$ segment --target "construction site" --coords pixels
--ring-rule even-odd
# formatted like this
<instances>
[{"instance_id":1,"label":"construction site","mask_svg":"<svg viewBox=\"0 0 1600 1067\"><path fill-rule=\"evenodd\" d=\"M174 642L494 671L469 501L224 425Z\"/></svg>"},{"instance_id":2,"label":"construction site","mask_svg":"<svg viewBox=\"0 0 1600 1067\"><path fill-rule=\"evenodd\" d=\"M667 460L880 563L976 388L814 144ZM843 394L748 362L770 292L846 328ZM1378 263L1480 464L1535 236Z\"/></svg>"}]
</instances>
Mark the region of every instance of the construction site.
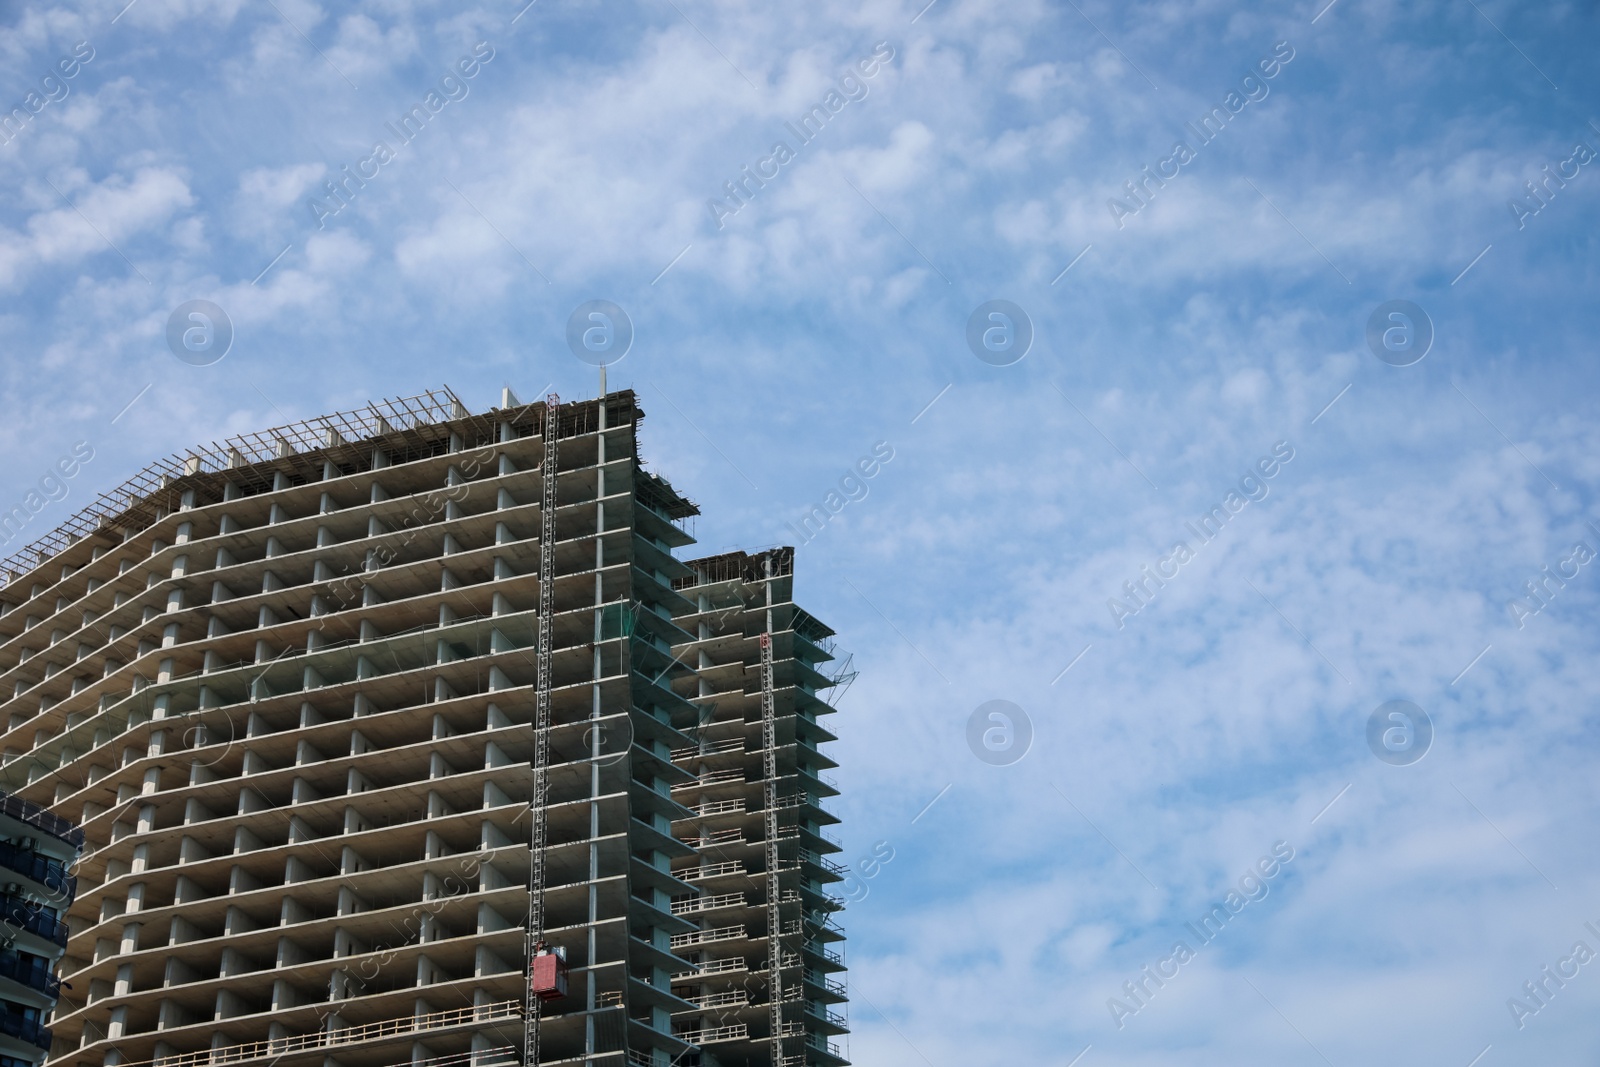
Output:
<instances>
[{"instance_id":1,"label":"construction site","mask_svg":"<svg viewBox=\"0 0 1600 1067\"><path fill-rule=\"evenodd\" d=\"M0 567L0 670L5 673L0 787L82 830L59 970L65 988L46 1032L47 1064L63 1067L505 1067L526 1064L842 1067L848 1030L834 817L829 695L854 677L827 626L795 604L793 548L688 557L698 506L640 461L638 399L627 389L578 402L514 397L478 415L447 388L201 446L153 464Z\"/></svg>"}]
</instances>

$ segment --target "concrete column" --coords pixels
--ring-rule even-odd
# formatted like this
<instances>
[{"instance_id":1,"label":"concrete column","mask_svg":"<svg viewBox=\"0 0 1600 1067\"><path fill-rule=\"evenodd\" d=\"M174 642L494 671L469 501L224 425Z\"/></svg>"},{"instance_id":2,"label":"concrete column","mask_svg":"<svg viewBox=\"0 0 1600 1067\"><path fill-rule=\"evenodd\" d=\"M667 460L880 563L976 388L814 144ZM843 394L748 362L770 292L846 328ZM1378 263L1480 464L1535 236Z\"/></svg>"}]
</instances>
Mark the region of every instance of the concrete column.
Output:
<instances>
[{"instance_id":1,"label":"concrete column","mask_svg":"<svg viewBox=\"0 0 1600 1067\"><path fill-rule=\"evenodd\" d=\"M133 974L133 964L124 964L117 969L113 996L126 996L132 992ZM133 929L137 932L137 924L133 924ZM124 946L128 944L125 934ZM127 1009L118 1009L122 1012ZM124 948L125 952L130 950Z\"/></svg>"}]
</instances>

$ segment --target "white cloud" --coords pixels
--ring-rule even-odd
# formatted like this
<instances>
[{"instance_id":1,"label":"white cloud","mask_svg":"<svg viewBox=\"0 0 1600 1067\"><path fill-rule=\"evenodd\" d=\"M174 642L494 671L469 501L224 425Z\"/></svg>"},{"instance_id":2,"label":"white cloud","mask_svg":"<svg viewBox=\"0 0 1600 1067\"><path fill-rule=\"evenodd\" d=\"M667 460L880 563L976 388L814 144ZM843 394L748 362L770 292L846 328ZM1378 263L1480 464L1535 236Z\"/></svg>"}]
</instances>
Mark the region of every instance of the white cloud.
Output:
<instances>
[{"instance_id":1,"label":"white cloud","mask_svg":"<svg viewBox=\"0 0 1600 1067\"><path fill-rule=\"evenodd\" d=\"M238 185L241 207L260 207L276 213L299 204L300 200L324 178L327 168L323 163L302 163L276 168L258 168L246 171L240 175Z\"/></svg>"},{"instance_id":2,"label":"white cloud","mask_svg":"<svg viewBox=\"0 0 1600 1067\"><path fill-rule=\"evenodd\" d=\"M60 206L37 208L25 221L26 234L0 228L0 284L10 284L32 266L74 263L101 253L117 256L116 247L169 221L176 212L194 203L185 175L171 168L141 167L128 176L113 174L97 183L83 170L74 170L58 176L59 195L45 183L35 183L27 192L36 205L51 198Z\"/></svg>"}]
</instances>

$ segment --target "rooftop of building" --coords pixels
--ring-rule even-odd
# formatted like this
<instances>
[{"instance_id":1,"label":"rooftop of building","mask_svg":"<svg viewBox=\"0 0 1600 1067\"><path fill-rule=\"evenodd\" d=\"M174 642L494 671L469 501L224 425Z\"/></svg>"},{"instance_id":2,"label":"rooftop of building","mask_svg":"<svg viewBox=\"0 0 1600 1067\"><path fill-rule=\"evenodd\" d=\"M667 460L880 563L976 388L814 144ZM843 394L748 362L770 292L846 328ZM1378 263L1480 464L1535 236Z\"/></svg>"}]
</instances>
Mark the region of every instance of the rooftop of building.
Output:
<instances>
[{"instance_id":1,"label":"rooftop of building","mask_svg":"<svg viewBox=\"0 0 1600 1067\"><path fill-rule=\"evenodd\" d=\"M793 575L794 549L788 546L780 546L751 553L739 550L683 561L696 572L695 576L676 580L673 585L680 588L700 584L739 580L752 583L769 576L766 571L766 562L771 561L771 578Z\"/></svg>"},{"instance_id":2,"label":"rooftop of building","mask_svg":"<svg viewBox=\"0 0 1600 1067\"><path fill-rule=\"evenodd\" d=\"M388 451L391 465L444 452L453 434L467 439L467 448L495 440L498 425L509 422L519 433L543 434L546 400L524 404L507 388L500 405L475 416L448 385L413 396L377 401L363 408L331 413L194 447L153 462L11 556L0 560L0 589L87 537L98 533L135 534L176 508L185 490L199 490L202 497L221 497L222 487L231 482L246 495L271 490L280 472L297 484L321 479L324 463L347 468L369 460L374 446ZM699 508L660 477L643 471L641 494L646 503L672 520L699 514ZM560 404L560 437L589 432L598 427L599 397ZM632 390L619 390L604 397L609 425L636 423L645 416Z\"/></svg>"}]
</instances>

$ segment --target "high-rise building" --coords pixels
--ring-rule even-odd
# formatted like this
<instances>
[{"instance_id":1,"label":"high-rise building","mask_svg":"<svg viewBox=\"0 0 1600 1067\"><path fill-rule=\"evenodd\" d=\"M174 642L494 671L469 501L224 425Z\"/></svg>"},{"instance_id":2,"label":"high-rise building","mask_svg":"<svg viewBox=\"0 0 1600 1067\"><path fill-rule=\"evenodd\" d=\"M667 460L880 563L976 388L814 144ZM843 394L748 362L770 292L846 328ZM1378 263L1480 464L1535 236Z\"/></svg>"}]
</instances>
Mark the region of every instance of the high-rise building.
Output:
<instances>
[{"instance_id":1,"label":"high-rise building","mask_svg":"<svg viewBox=\"0 0 1600 1067\"><path fill-rule=\"evenodd\" d=\"M49 1062L65 1067L247 1065L294 1067L492 1067L521 1063L839 1066L843 993L828 822L823 692L843 675L830 667L829 630L792 603L792 550L681 561L698 507L640 462L638 403L628 390L577 403L515 400L474 416L448 389L243 436L160 461L0 567L2 785L82 825L85 842Z\"/></svg>"},{"instance_id":2,"label":"high-rise building","mask_svg":"<svg viewBox=\"0 0 1600 1067\"><path fill-rule=\"evenodd\" d=\"M0 1067L37 1067L45 1058L54 1038L46 1022L57 1004L61 983L54 971L68 944L68 923L65 916L74 899L77 881L73 873L84 839L81 830L37 804L0 791Z\"/></svg>"},{"instance_id":3,"label":"high-rise building","mask_svg":"<svg viewBox=\"0 0 1600 1067\"><path fill-rule=\"evenodd\" d=\"M678 621L695 636L678 654L696 673L677 680L677 689L699 708L698 743L674 753L677 765L694 777L674 793L694 814L676 825L677 836L696 847L696 855L673 861L677 876L702 888L700 896L684 898L680 913L701 916L700 928L673 939L694 966L674 976L675 990L696 1008L679 1014L680 1028L702 1045L715 1046L725 1063L840 1063L842 1059L832 1037L846 1032L845 1019L834 1008L846 1000L838 942L844 938L832 917L843 905L827 888L847 872L828 857L839 845L824 827L838 821L822 804L839 790L825 769L837 766L819 747L835 738L822 723L832 710L819 693L849 676L846 668L830 671L834 632L792 602L793 548L750 554L737 552L691 561L692 577L673 583L694 603L694 614ZM769 1034L780 1033L780 1057L771 1056Z\"/></svg>"}]
</instances>

